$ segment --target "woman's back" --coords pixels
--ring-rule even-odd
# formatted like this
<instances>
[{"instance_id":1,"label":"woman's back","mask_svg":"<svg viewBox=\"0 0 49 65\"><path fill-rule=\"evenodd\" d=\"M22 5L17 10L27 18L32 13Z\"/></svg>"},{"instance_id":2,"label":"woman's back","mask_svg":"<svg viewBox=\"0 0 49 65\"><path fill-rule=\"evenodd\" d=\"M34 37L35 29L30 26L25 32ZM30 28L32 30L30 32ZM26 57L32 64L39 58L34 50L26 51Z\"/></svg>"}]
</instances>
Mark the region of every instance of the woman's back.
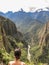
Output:
<instances>
[{"instance_id":1,"label":"woman's back","mask_svg":"<svg viewBox=\"0 0 49 65\"><path fill-rule=\"evenodd\" d=\"M9 65L25 65L25 63L20 61L11 61L10 60Z\"/></svg>"},{"instance_id":2,"label":"woman's back","mask_svg":"<svg viewBox=\"0 0 49 65\"><path fill-rule=\"evenodd\" d=\"M21 53L21 52L20 48L16 48L14 51L15 60L14 61L10 61L8 65L25 65L25 63L20 61Z\"/></svg>"}]
</instances>

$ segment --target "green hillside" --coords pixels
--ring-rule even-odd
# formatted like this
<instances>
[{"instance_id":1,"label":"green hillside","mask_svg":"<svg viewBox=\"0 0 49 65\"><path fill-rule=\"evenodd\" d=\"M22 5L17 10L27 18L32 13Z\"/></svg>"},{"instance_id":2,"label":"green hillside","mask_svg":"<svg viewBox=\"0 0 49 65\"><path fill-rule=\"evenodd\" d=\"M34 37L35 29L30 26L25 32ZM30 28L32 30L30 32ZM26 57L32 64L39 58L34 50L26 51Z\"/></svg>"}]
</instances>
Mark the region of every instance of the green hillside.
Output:
<instances>
[{"instance_id":1,"label":"green hillside","mask_svg":"<svg viewBox=\"0 0 49 65\"><path fill-rule=\"evenodd\" d=\"M24 34L24 39L26 42L27 40L29 44L30 43L34 45L34 44L38 44L39 43L39 39L38 36L40 31L44 24L38 21L39 20L34 20L32 21L28 21L30 22L26 24L22 24L20 27L20 31Z\"/></svg>"}]
</instances>

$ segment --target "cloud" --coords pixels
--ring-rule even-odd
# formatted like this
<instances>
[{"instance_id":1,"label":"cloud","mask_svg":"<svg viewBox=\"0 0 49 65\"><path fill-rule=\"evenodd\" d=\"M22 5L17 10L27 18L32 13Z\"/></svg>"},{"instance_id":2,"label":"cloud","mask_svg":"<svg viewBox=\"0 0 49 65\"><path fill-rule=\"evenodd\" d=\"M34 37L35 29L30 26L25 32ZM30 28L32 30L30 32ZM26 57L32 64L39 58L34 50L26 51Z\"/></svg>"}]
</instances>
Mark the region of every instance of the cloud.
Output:
<instances>
[{"instance_id":1,"label":"cloud","mask_svg":"<svg viewBox=\"0 0 49 65\"><path fill-rule=\"evenodd\" d=\"M49 6L49 0L0 0L0 11L5 11L3 12L10 11L17 11L21 9L22 8L24 9L22 10L29 11L29 7L41 8Z\"/></svg>"}]
</instances>

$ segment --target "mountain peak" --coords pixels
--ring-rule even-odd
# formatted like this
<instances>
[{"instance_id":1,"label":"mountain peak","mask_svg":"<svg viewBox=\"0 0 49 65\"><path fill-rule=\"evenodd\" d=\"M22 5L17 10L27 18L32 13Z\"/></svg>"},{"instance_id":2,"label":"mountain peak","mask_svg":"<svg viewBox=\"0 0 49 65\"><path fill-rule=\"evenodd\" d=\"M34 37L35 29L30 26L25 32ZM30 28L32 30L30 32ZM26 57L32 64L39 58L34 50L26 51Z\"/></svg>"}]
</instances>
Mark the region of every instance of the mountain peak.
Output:
<instances>
[{"instance_id":1,"label":"mountain peak","mask_svg":"<svg viewBox=\"0 0 49 65\"><path fill-rule=\"evenodd\" d=\"M8 11L8 12L5 13L7 14L12 14L13 12L12 11Z\"/></svg>"},{"instance_id":2,"label":"mountain peak","mask_svg":"<svg viewBox=\"0 0 49 65\"><path fill-rule=\"evenodd\" d=\"M22 8L19 10L23 12L24 11Z\"/></svg>"},{"instance_id":3,"label":"mountain peak","mask_svg":"<svg viewBox=\"0 0 49 65\"><path fill-rule=\"evenodd\" d=\"M46 8L41 8L36 10L37 12L44 11L49 11L49 8L45 7Z\"/></svg>"},{"instance_id":4,"label":"mountain peak","mask_svg":"<svg viewBox=\"0 0 49 65\"><path fill-rule=\"evenodd\" d=\"M36 12L45 11L49 11L49 7L40 8L30 7L29 10L31 12Z\"/></svg>"}]
</instances>

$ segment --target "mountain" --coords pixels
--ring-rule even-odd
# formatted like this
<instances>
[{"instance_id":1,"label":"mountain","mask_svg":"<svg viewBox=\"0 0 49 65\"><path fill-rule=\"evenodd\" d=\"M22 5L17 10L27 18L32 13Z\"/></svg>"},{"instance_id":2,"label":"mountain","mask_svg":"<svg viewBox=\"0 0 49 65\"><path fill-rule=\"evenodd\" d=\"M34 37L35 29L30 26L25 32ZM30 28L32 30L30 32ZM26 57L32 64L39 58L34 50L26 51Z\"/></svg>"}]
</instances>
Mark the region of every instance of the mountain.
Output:
<instances>
[{"instance_id":1,"label":"mountain","mask_svg":"<svg viewBox=\"0 0 49 65\"><path fill-rule=\"evenodd\" d=\"M0 17L0 48L5 48L6 51L9 52L16 47L17 47L16 42L19 41L19 42L22 41L23 34L22 36L21 32L18 31L15 24L10 20L1 16Z\"/></svg>"},{"instance_id":2,"label":"mountain","mask_svg":"<svg viewBox=\"0 0 49 65\"><path fill-rule=\"evenodd\" d=\"M40 34L40 38L39 45L42 53L40 57L39 56L40 61L44 63L45 61L45 63L49 63L48 59L49 61L49 20L44 26L41 31Z\"/></svg>"},{"instance_id":3,"label":"mountain","mask_svg":"<svg viewBox=\"0 0 49 65\"><path fill-rule=\"evenodd\" d=\"M38 9L34 11L36 12L25 12L22 8L20 11L16 12L9 11L5 13L0 12L0 16L1 15L5 17L8 18L13 21L16 25L18 30L22 32L24 34L24 38L26 38L31 36L31 40L32 39L36 39L34 40L35 42L39 43L37 42L38 40L38 35L39 31L43 26L49 19L49 8L45 8L43 9ZM37 40L36 42L35 40L36 40ZM3 14L1 14L1 13L2 13ZM28 34L28 35L27 36L27 34ZM29 39L30 39L30 38L29 38Z\"/></svg>"},{"instance_id":4,"label":"mountain","mask_svg":"<svg viewBox=\"0 0 49 65\"><path fill-rule=\"evenodd\" d=\"M38 38L38 34L40 30L43 26L44 24L41 23L37 20L35 20L31 21L33 20L29 21L28 19L28 23L23 24L23 27L22 24L20 28L22 32L24 30L23 34L24 32L24 40L25 40L30 44L31 42L31 46L33 43L33 46L35 42L37 44L39 39ZM21 27L22 27L22 28L21 29Z\"/></svg>"},{"instance_id":5,"label":"mountain","mask_svg":"<svg viewBox=\"0 0 49 65\"><path fill-rule=\"evenodd\" d=\"M48 37L49 37L49 21L43 26L42 30L40 31L39 36L40 37L40 45L42 45L42 42L43 44L48 41L46 39L48 39L49 40ZM42 33L43 32L43 33ZM47 37L48 36L48 37Z\"/></svg>"},{"instance_id":6,"label":"mountain","mask_svg":"<svg viewBox=\"0 0 49 65\"><path fill-rule=\"evenodd\" d=\"M42 28L40 30L38 34L39 40L39 44L32 46L31 44L31 57L34 62L35 60L36 65L39 61L40 62L44 64L49 65L49 20L48 22L44 24Z\"/></svg>"},{"instance_id":7,"label":"mountain","mask_svg":"<svg viewBox=\"0 0 49 65\"><path fill-rule=\"evenodd\" d=\"M6 15L8 18L9 18L17 23L20 23L22 21L22 22L27 20L27 18L36 19L44 23L49 20L49 11L43 11L42 9L41 11L38 12L38 11L35 11L35 12L28 12L28 13L24 12L24 11L18 11L18 12L13 13L13 15L11 14L8 16L8 15ZM11 16L11 17L8 17ZM14 15L14 18L13 18ZM20 22L19 21L20 21Z\"/></svg>"},{"instance_id":8,"label":"mountain","mask_svg":"<svg viewBox=\"0 0 49 65\"><path fill-rule=\"evenodd\" d=\"M8 11L9 12L3 13L3 12L0 12L0 15L4 16L10 19L13 21L17 23L19 22L20 23L22 21L26 20L27 17L29 16L29 18L36 19L42 22L46 22L47 20L49 20L49 8L47 7L42 9L36 9L35 12L26 12L22 9L20 11L17 12ZM20 21L20 22L19 21Z\"/></svg>"},{"instance_id":9,"label":"mountain","mask_svg":"<svg viewBox=\"0 0 49 65\"><path fill-rule=\"evenodd\" d=\"M43 8L39 9L36 9L35 12L26 12L22 9L19 11L15 12L9 11L5 13L1 12L0 11L0 15L4 16L10 19L16 23L17 26L19 24L20 26L20 22L26 21L28 18L35 19L36 19L44 23L49 20L49 8L47 7L45 8L41 9ZM17 25L17 23L18 23L18 24Z\"/></svg>"}]
</instances>

